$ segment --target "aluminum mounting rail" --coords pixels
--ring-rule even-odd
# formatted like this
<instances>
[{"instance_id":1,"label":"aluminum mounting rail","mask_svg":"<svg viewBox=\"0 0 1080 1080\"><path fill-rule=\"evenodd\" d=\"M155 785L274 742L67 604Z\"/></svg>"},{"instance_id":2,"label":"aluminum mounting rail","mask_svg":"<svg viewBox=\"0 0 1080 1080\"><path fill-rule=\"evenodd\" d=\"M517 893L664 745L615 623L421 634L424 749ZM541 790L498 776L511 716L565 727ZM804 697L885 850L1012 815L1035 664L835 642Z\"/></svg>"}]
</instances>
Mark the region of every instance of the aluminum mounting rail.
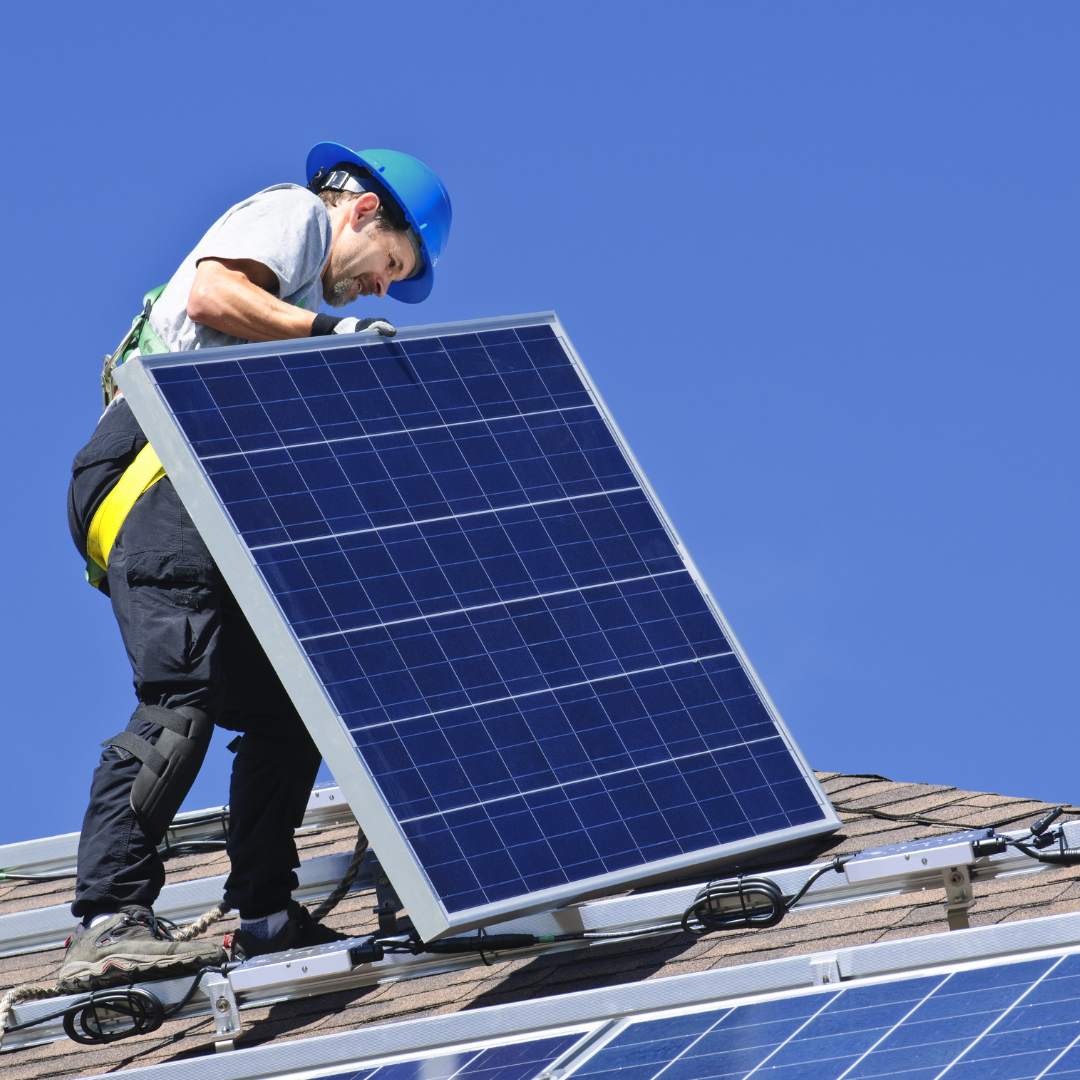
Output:
<instances>
[{"instance_id":1,"label":"aluminum mounting rail","mask_svg":"<svg viewBox=\"0 0 1080 1080\"><path fill-rule=\"evenodd\" d=\"M0 916L0 957L54 948L62 944L74 927L75 921L70 913L70 904L64 903ZM155 906L155 913L178 923L189 922L221 902L226 875L217 875L165 886ZM297 872L299 886L293 895L301 902L317 900L328 895L345 874L352 857L350 852L316 857L303 861ZM352 886L354 890L372 886L371 876L362 872Z\"/></svg>"},{"instance_id":2,"label":"aluminum mounting rail","mask_svg":"<svg viewBox=\"0 0 1080 1080\"><path fill-rule=\"evenodd\" d=\"M32 875L61 874L66 871L74 872L79 834L74 832L45 838L0 845L0 870ZM220 838L228 807L214 807L182 813L175 818L168 834L173 843ZM315 789L309 798L301 830L306 831L354 820L347 802L337 786Z\"/></svg>"},{"instance_id":3,"label":"aluminum mounting rail","mask_svg":"<svg viewBox=\"0 0 1080 1080\"><path fill-rule=\"evenodd\" d=\"M499 932L526 932L539 936L579 932L618 932L677 922L702 888L702 882L587 901L497 924ZM941 868L922 870L916 865L901 875L872 881L850 883L844 875L827 873L813 885L799 908L868 900L942 886ZM0 916L0 957L58 946L69 935L73 923L66 903ZM223 875L165 886L155 908L158 914L179 923L188 922L220 902L224 881ZM345 854L305 859L299 871L300 885L296 898L302 902L326 896L342 877L352 856ZM1049 868L1010 848L1004 853L977 860L970 868L971 885L1015 873L1037 873ZM794 895L823 864L819 863L773 871L757 870L756 875L770 877L786 896ZM1067 845L1080 847L1080 821L1064 825ZM365 866L352 889L357 890L374 886L370 870ZM1026 835L1024 829L1002 834L1015 838ZM340 815L340 804L331 811Z\"/></svg>"},{"instance_id":4,"label":"aluminum mounting rail","mask_svg":"<svg viewBox=\"0 0 1080 1080\"><path fill-rule=\"evenodd\" d=\"M355 963L353 949L366 939L356 939L318 948L268 956L229 969L226 990L217 989L217 1000L241 1007L310 996L467 967L481 962L479 956L389 954L377 963ZM658 933L670 933L703 886L696 884L589 901L548 912L526 916L488 928L494 933L529 933L538 937L578 932L610 935L656 927ZM942 887L942 867L923 869L916 865L902 874L873 882L850 882L843 873L825 873L808 891L799 909L833 906ZM968 870L973 885L1000 877L1039 873L1050 868L1010 848L1000 854L976 858ZM756 876L769 876L786 896L796 892L828 861L770 872L760 870ZM5 1037L3 1047L29 1044L63 1036L59 1021ZM74 996L16 1006L16 1024L57 1011L78 999ZM180 999L190 984L190 978L146 984L167 1006ZM212 1007L199 995L181 1015L215 1015L222 1042L231 1037L219 1021L231 1008ZM514 955L549 954L606 942L607 938L542 945L515 951ZM1068 846L1080 846L1079 822L1063 826ZM817 981L826 982L845 977L843 969L822 966ZM1080 916L1059 916L1075 921L1077 937L1065 943L1080 943ZM1002 835L1018 838L1027 835L1024 829ZM953 932L956 937L992 928Z\"/></svg>"},{"instance_id":5,"label":"aluminum mounting rail","mask_svg":"<svg viewBox=\"0 0 1080 1080\"><path fill-rule=\"evenodd\" d=\"M428 1029L439 1032L431 1046L583 1022L613 1019L632 1014L909 972L936 966L1080 947L1080 911L967 930L848 947L591 990L429 1018L369 1026L355 1032L304 1040L304 1044L328 1047L327 1056L307 1053L303 1064L305 1069L358 1057L424 1049L428 1043L416 1033ZM178 1018L213 1017L216 1030L209 1036L221 1049L228 1048L240 1030L242 1011L296 998L362 985L356 975L363 973L371 983L373 969L385 966L381 979L399 979L410 958L396 957L355 968L352 980L343 968L344 941L335 960L313 949L291 954L292 981L260 984L238 978L250 965L235 966L225 977L215 972L206 976L191 1002L176 1014ZM266 1076L267 1072L245 1073L243 1062L253 1057L250 1049L238 1054L185 1061L183 1076L209 1076ZM56 1018L31 1028L6 1034L0 1053L64 1038L62 1019ZM81 1000L74 996L17 1005L13 1022L19 1024L58 1012ZM145 984L166 1008L179 1002L191 987L191 976ZM153 1066L133 1071L131 1079L176 1075L176 1067ZM262 1053L274 1054L271 1043ZM426 974L440 969L429 965ZM301 1044L285 1043L294 1050ZM521 1013L521 1023L511 1022Z\"/></svg>"}]
</instances>

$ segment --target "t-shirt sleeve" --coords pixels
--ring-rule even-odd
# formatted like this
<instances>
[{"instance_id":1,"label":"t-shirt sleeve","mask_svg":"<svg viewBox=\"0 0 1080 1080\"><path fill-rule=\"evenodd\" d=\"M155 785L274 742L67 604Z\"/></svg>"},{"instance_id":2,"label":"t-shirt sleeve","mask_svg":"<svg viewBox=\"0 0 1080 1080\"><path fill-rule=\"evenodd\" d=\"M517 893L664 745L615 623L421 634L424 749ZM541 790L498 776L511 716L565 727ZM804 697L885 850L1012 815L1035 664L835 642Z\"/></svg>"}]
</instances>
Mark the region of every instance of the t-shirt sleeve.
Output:
<instances>
[{"instance_id":1,"label":"t-shirt sleeve","mask_svg":"<svg viewBox=\"0 0 1080 1080\"><path fill-rule=\"evenodd\" d=\"M206 258L253 260L266 265L277 277L279 285L278 296L285 298L310 285L319 275L328 253L330 228L327 214L320 201L305 189L295 186L283 186L262 191L237 206L231 214L205 235L193 253L196 261Z\"/></svg>"}]
</instances>

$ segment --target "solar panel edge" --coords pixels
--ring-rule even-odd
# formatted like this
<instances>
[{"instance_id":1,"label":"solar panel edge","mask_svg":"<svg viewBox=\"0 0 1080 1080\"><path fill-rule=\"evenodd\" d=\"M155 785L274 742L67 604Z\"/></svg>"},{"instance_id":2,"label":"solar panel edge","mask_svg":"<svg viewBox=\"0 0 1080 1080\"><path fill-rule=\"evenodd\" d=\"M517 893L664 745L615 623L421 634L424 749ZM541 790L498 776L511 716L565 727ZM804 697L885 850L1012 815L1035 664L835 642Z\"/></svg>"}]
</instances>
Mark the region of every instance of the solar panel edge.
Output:
<instances>
[{"instance_id":1,"label":"solar panel edge","mask_svg":"<svg viewBox=\"0 0 1080 1080\"><path fill-rule=\"evenodd\" d=\"M821 834L840 828L841 822L816 775L788 730L782 716L711 591L705 579L658 496L623 432L576 350L558 315L552 312L551 324L604 419L624 451L641 487L673 541L674 545L721 627L726 638L774 722L788 750L799 764L824 812Z\"/></svg>"},{"instance_id":2,"label":"solar panel edge","mask_svg":"<svg viewBox=\"0 0 1080 1080\"><path fill-rule=\"evenodd\" d=\"M149 366L156 369L183 366L194 362L203 363L225 362L234 359L238 350L243 349L246 356L284 356L330 345L342 346L348 343L349 338L344 337L320 338L297 338L240 346L219 346L184 352L159 353L144 357L136 356L130 361L139 366ZM558 317L552 309L514 315L485 317L467 320L399 327L393 341L399 343L432 337L448 336L463 333L477 333L520 326L549 326L553 328L558 324ZM386 340L378 336L371 338L361 337L362 344L375 344Z\"/></svg>"},{"instance_id":3,"label":"solar panel edge","mask_svg":"<svg viewBox=\"0 0 1080 1080\"><path fill-rule=\"evenodd\" d=\"M188 442L172 416L140 357L123 364L118 382L196 526L213 551L220 571L247 615L255 634L305 722L359 821L363 816L365 833L387 871L392 873L395 888L420 934L431 940L446 933L451 927L444 908L400 827L389 815L381 812L381 801L375 781L361 761L309 661L303 655L271 594L261 587L256 565L229 521L226 509L197 466L192 464Z\"/></svg>"},{"instance_id":4,"label":"solar panel edge","mask_svg":"<svg viewBox=\"0 0 1080 1080\"><path fill-rule=\"evenodd\" d=\"M452 912L454 929L467 930L493 922L531 914L569 903L593 899L614 892L621 886L655 886L670 881L686 879L688 871L700 869L702 881L713 871L732 865L746 854L763 855L824 831L820 828L809 834L804 826L794 826L788 829L769 833L767 844L756 836L649 863L649 872L643 872L640 866L611 871L594 877L575 881L573 895L568 896L565 888L555 887L548 890L527 894L528 900L524 902L518 897L490 902L480 907L459 909Z\"/></svg>"},{"instance_id":5,"label":"solar panel edge","mask_svg":"<svg viewBox=\"0 0 1080 1080\"><path fill-rule=\"evenodd\" d=\"M821 819L769 835L768 845L755 838L653 862L647 875L640 864L550 889L448 912L397 820L386 811L375 780L342 728L338 714L306 656L297 650L292 629L283 623L280 610L258 580L259 570L230 523L227 510L198 465L188 463L189 445L146 369L229 359L229 354L214 358L211 353L236 353L236 348L154 358L145 365L135 360L120 381L201 532L229 551L226 558L214 547L224 575L246 609L258 611L252 622L295 702L311 724L321 750L352 804L359 809L371 838L418 928L427 937L593 895L625 883L663 880L695 866L707 867L751 849L755 850L829 831L839 824L814 775L803 758L741 648L731 637L738 658L822 810ZM401 340L423 340L434 333L460 334L489 329L521 327L523 322L551 327L581 381L630 464L648 500L722 629L730 636L731 630L704 582L555 314L512 317L403 330ZM312 341L273 344L245 350L245 359L264 354L271 356L312 350Z\"/></svg>"}]
</instances>

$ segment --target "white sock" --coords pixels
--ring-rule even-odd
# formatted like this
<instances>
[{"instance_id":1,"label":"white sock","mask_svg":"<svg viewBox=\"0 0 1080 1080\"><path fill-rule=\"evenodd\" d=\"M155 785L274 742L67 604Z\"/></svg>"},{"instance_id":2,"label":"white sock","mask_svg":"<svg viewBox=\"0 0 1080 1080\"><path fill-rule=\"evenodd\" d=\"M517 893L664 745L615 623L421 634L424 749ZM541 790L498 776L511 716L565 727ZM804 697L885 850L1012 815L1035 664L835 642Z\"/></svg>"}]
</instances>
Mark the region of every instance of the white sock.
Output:
<instances>
[{"instance_id":1,"label":"white sock","mask_svg":"<svg viewBox=\"0 0 1080 1080\"><path fill-rule=\"evenodd\" d=\"M117 913L105 913L94 916L89 922L84 924L87 928L91 928L100 924L112 917Z\"/></svg>"},{"instance_id":2,"label":"white sock","mask_svg":"<svg viewBox=\"0 0 1080 1080\"><path fill-rule=\"evenodd\" d=\"M240 925L241 930L263 940L268 940L274 937L286 924L288 920L288 914L285 909L266 916L250 920L241 918Z\"/></svg>"}]
</instances>

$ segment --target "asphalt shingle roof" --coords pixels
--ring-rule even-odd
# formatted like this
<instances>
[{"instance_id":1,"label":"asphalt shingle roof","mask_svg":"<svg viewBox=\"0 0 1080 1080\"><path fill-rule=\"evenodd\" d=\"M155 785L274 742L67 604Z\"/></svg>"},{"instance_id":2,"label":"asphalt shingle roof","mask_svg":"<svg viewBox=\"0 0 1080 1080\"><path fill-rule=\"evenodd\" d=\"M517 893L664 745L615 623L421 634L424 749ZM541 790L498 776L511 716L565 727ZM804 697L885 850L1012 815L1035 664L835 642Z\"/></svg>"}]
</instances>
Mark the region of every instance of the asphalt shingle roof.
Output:
<instances>
[{"instance_id":1,"label":"asphalt shingle roof","mask_svg":"<svg viewBox=\"0 0 1080 1080\"><path fill-rule=\"evenodd\" d=\"M584 950L498 959L450 971L285 1002L243 1011L244 1030L237 1047L303 1038L371 1025L724 967L804 953L935 933L945 929L943 889L928 890L829 907L795 909L777 926L766 930L732 931L699 937L676 933L592 946ZM843 820L843 829L793 861L804 862L825 853L847 853L977 826L1014 827L1032 820L1052 805L1033 799L969 792L942 785L895 782L879 776L856 776L825 772L818 775ZM0 1064L5 1080L28 1080L85 1075L183 1059L214 1052L209 1018L173 1020L154 1033L99 1047L80 1047L65 1040L3 1053ZM1080 910L1080 867L1054 867L1036 875L1016 875L978 884L969 914L972 927ZM0 915L70 901L71 880L52 882L11 882L0 885ZM60 963L61 948L0 959L0 990L25 982L50 981ZM326 921L337 929L361 935L376 928L373 893L359 890L346 897ZM352 850L356 828L346 824L327 827L298 839L302 858ZM179 857L169 862L170 883L219 874L228 870L223 852ZM227 918L211 930L219 935L236 924Z\"/></svg>"}]
</instances>

